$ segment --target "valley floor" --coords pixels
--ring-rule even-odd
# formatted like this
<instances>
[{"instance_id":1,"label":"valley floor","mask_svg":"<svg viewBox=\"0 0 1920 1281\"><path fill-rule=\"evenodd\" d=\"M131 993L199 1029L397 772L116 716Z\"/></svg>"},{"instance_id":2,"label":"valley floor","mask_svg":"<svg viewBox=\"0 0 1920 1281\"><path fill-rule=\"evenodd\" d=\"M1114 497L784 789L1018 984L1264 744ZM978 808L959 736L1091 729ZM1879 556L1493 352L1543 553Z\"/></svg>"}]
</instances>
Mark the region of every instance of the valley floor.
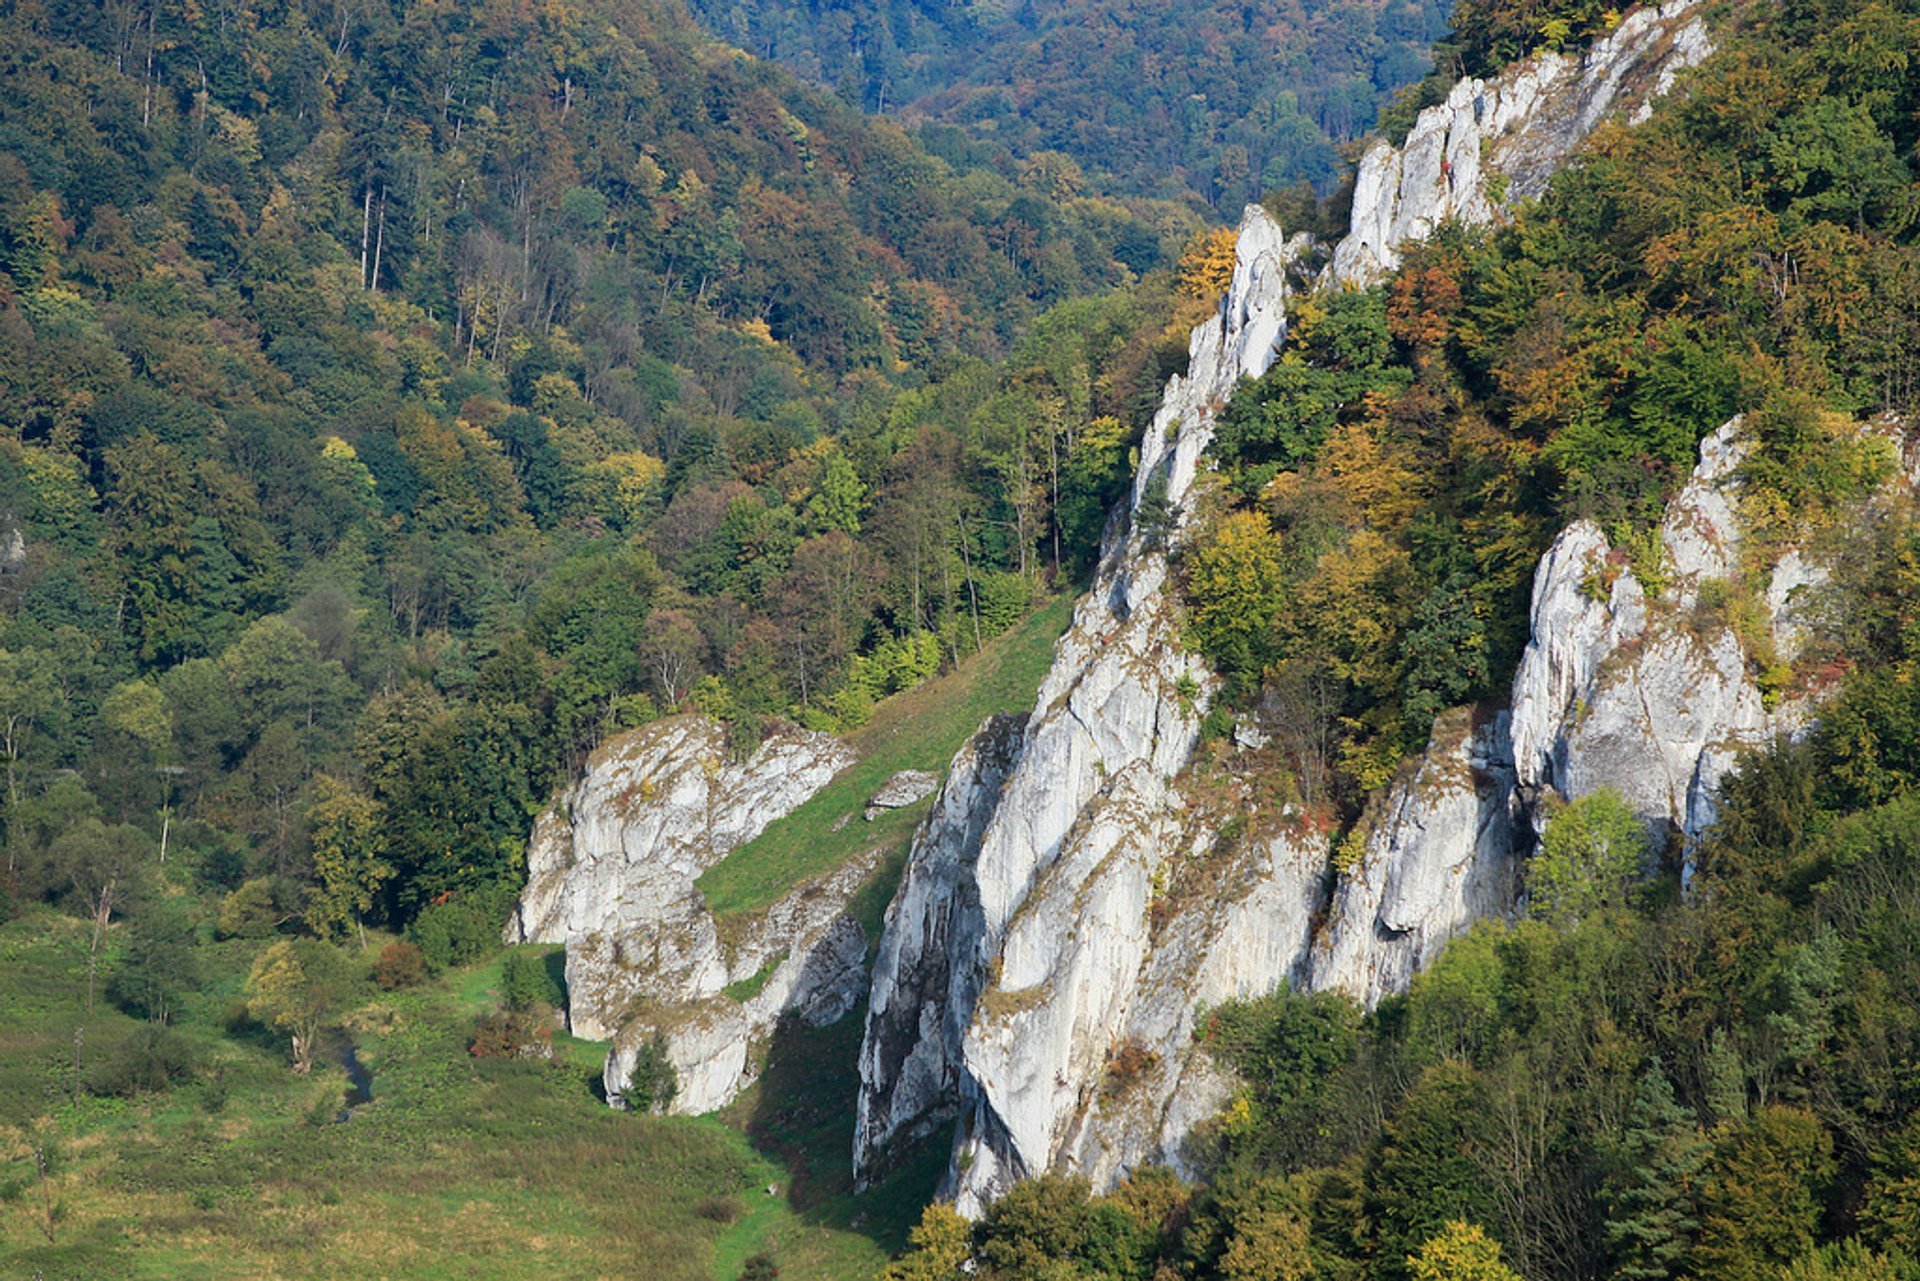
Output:
<instances>
[{"instance_id":1,"label":"valley floor","mask_svg":"<svg viewBox=\"0 0 1920 1281\"><path fill-rule=\"evenodd\" d=\"M731 1280L754 1253L772 1250L786 1279L871 1276L900 1245L940 1171L945 1145L854 1202L847 1170L860 1018L855 1014L786 1058L798 1065L740 1101L726 1118L661 1118L612 1112L595 1095L603 1047L561 1036L552 1063L473 1058L467 1051L476 1017L497 1003L500 957L392 994L374 989L342 1021L372 1079L372 1099L339 1121L349 1082L334 1058L305 1078L287 1070L285 1046L239 1016L241 982L258 942L237 939L204 948L211 980L178 1021L198 1060L191 1082L130 1099L74 1091L76 1029L83 1026L81 1078L143 1026L98 996L87 1018L87 925L38 908L0 927L0 1274L26 1277L652 1277Z\"/></svg>"}]
</instances>

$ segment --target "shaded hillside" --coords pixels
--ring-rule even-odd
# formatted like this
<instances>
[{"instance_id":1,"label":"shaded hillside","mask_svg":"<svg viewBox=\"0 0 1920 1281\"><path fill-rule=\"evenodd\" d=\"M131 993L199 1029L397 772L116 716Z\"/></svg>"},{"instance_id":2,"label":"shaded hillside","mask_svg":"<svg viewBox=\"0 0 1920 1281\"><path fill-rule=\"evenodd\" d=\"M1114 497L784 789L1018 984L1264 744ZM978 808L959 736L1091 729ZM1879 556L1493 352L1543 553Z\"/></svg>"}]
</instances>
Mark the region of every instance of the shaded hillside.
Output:
<instances>
[{"instance_id":1,"label":"shaded hillside","mask_svg":"<svg viewBox=\"0 0 1920 1281\"><path fill-rule=\"evenodd\" d=\"M693 9L716 34L837 90L846 100L929 126L926 136L944 154L989 157L1010 173L1028 166L1059 188L1076 176L1054 151L1113 189L1172 196L1189 191L1226 213L1267 191L1307 181L1324 190L1335 182L1341 166L1340 145L1363 134L1399 88L1420 78L1430 64L1429 47L1443 29L1446 6L1433 0L1267 0L1262 4L1176 3L882 4L861 0L822 4L789 0L693 0Z\"/></svg>"}]
</instances>

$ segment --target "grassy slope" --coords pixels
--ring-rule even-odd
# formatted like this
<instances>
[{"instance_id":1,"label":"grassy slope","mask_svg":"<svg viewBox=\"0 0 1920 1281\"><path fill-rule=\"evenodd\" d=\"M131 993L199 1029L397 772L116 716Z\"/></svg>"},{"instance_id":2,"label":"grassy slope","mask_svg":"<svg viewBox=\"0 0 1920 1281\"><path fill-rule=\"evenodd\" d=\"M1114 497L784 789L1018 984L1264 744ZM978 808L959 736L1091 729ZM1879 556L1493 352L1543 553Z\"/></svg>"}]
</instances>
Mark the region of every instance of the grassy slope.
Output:
<instances>
[{"instance_id":1,"label":"grassy slope","mask_svg":"<svg viewBox=\"0 0 1920 1281\"><path fill-rule=\"evenodd\" d=\"M60 1277L592 1277L620 1275L731 1281L746 1254L772 1244L786 1279L869 1277L904 1240L904 1229L932 1189L924 1172L853 1203L816 1195L825 1171L799 1174L751 1123L628 1116L605 1109L592 1092L605 1048L565 1037L555 1065L472 1060L465 1048L474 1017L496 999L498 959L396 995L365 985L348 1023L373 1076L374 1099L345 1124L314 1124L337 1113L345 1078L335 1069L295 1078L278 1037L224 1027L258 941L207 944L210 983L179 1023L203 1059L197 1080L136 1101L71 1096L73 1031L85 1012L85 924L38 908L0 927L0 1275ZM103 1056L139 1025L100 999L86 1029L87 1060ZM849 1079L796 1082L824 1093L795 1105L844 1129L852 1117ZM34 1175L34 1147L54 1153L54 1174L44 1190ZM57 1207L53 1244L46 1239L43 1192ZM848 1019L833 1034L858 1037L859 1020Z\"/></svg>"},{"instance_id":2,"label":"grassy slope","mask_svg":"<svg viewBox=\"0 0 1920 1281\"><path fill-rule=\"evenodd\" d=\"M881 844L900 847L926 811L928 802L883 814L869 825L858 816L867 799L894 773L907 768L943 772L956 751L990 714L1031 711L1035 689L1051 662L1054 643L1070 622L1075 596L1063 594L1034 611L950 674L882 702L870 723L849 738L861 758L810 799L704 874L697 884L716 914L725 917L763 911L800 881L829 872L864 849ZM832 831L835 822L852 815L839 832Z\"/></svg>"}]
</instances>

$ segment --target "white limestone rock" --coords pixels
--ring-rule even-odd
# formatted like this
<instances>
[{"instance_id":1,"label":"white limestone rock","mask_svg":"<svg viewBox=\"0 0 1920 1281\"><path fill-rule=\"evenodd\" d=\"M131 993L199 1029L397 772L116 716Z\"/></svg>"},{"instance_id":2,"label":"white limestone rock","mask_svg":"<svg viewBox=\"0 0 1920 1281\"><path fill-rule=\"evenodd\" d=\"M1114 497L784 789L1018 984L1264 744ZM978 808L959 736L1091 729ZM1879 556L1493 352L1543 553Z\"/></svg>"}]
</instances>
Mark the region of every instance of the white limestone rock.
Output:
<instances>
[{"instance_id":1,"label":"white limestone rock","mask_svg":"<svg viewBox=\"0 0 1920 1281\"><path fill-rule=\"evenodd\" d=\"M883 811L907 807L933 794L940 784L940 776L930 771L902 770L889 777L869 799L865 809L865 818L870 822Z\"/></svg>"},{"instance_id":2,"label":"white limestone rock","mask_svg":"<svg viewBox=\"0 0 1920 1281\"><path fill-rule=\"evenodd\" d=\"M847 1012L863 989L864 934L844 910L872 868L873 855L792 892L725 946L694 880L814 793L854 759L851 750L830 735L777 726L745 762L728 759L725 728L701 716L679 716L615 737L595 751L580 782L536 820L529 846L529 882L506 929L507 942L565 943L569 1027L587 1039L617 1038L606 1075L609 1096L617 1101L638 1042L662 1034L683 1082L673 1110L693 1113L721 1105L752 1075L746 1047L790 1007L823 1022ZM742 1004L723 994L726 987L758 978L769 970L757 994Z\"/></svg>"},{"instance_id":3,"label":"white limestone rock","mask_svg":"<svg viewBox=\"0 0 1920 1281\"><path fill-rule=\"evenodd\" d=\"M1743 526L1738 507L1738 467L1747 450L1736 418L1702 441L1698 466L1661 521L1659 540L1665 584L1659 598L1648 602L1625 561L1590 522L1577 522L1564 530L1543 560L1534 583L1530 623L1532 637L1515 676L1512 734L1517 781L1529 796L1547 788L1571 800L1606 787L1619 792L1662 844L1670 831L1695 839L1714 818L1714 792L1740 750L1803 727L1812 713L1807 699L1791 699L1771 708L1757 681L1756 656L1747 652L1729 620L1706 602L1705 585L1717 581L1722 599L1736 590L1731 580L1742 571ZM1776 643L1789 655L1807 640L1807 594L1825 581L1825 571L1796 548L1777 561L1763 597Z\"/></svg>"},{"instance_id":4,"label":"white limestone rock","mask_svg":"<svg viewBox=\"0 0 1920 1281\"><path fill-rule=\"evenodd\" d=\"M1214 678L1185 648L1166 587L1166 562L1152 531L1135 528L1110 540L1093 591L1083 600L1042 684L1015 768L981 837L974 875L981 906L975 960L995 973L977 1007L1009 1013L1050 1006L1030 1028L1017 1018L976 1020L964 1038L963 1058L975 1112L956 1163L961 1204L977 1206L1009 1171L1044 1168L1058 1133L1077 1111L1076 1084L1097 1072L1108 1041L1098 1028L1123 1010L1125 982L1144 956L1141 919L1157 838L1168 818L1167 784L1189 761ZM1177 514L1212 435L1214 416L1241 380L1269 369L1285 333L1288 249L1280 228L1263 209L1249 205L1240 228L1232 284L1216 315L1193 332L1188 375L1172 379L1144 442L1132 506L1157 492Z\"/></svg>"},{"instance_id":5,"label":"white limestone rock","mask_svg":"<svg viewBox=\"0 0 1920 1281\"><path fill-rule=\"evenodd\" d=\"M1339 990L1370 1006L1386 995L1404 990L1414 974L1434 960L1449 940L1478 920L1509 914L1517 898L1518 862L1514 832L1514 786L1509 719L1504 711L1486 715L1478 725L1470 708L1448 712L1435 723L1430 743L1411 776L1389 790L1358 865L1338 881L1325 925L1314 943L1305 986L1313 990Z\"/></svg>"},{"instance_id":6,"label":"white limestone rock","mask_svg":"<svg viewBox=\"0 0 1920 1281\"><path fill-rule=\"evenodd\" d=\"M1324 282L1336 287L1361 287L1375 283L1400 265L1402 245L1423 239L1449 218L1474 226L1493 221L1507 201L1534 197L1602 120L1631 106L1636 117L1643 117L1650 101L1670 91L1678 73L1712 53L1712 38L1699 13L1703 0L1675 0L1667 5L1645 5L1628 14L1617 29L1578 55L1540 54L1517 62L1492 79L1466 78L1455 84L1445 101L1422 112L1401 147L1379 139L1365 153L1358 169L1349 233L1336 247ZM1507 183L1502 192L1493 179L1497 173Z\"/></svg>"},{"instance_id":7,"label":"white limestone rock","mask_svg":"<svg viewBox=\"0 0 1920 1281\"><path fill-rule=\"evenodd\" d=\"M924 1137L956 1114L963 1094L961 1052L966 1023L986 974L976 945L982 931L974 867L982 831L995 811L1005 779L1018 762L1026 716L991 717L954 758L943 790L913 839L903 880L889 909L874 966L862 1048L853 1158L856 1178L863 1184L882 1170L893 1147Z\"/></svg>"}]
</instances>

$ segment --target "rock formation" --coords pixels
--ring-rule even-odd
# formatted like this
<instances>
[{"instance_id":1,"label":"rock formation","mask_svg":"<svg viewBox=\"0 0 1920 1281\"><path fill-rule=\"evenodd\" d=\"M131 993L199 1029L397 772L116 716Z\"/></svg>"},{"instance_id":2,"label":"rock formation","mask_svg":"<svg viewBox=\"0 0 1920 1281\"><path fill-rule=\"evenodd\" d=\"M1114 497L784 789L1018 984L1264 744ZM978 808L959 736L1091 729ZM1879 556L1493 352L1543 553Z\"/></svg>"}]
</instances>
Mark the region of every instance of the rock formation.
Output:
<instances>
[{"instance_id":1,"label":"rock formation","mask_svg":"<svg viewBox=\"0 0 1920 1281\"><path fill-rule=\"evenodd\" d=\"M1542 794L1618 786L1651 827L1697 833L1733 751L1804 714L1762 696L1753 655L1727 621L1700 613L1701 585L1739 562L1736 426L1704 443L1701 466L1661 531L1672 574L1651 602L1592 525L1570 526L1542 561L1513 708L1460 709L1439 719L1428 750L1365 816L1351 865L1336 870L1326 838L1260 798L1261 736L1244 736L1240 753L1201 772L1190 768L1211 686L1178 643L1164 560L1210 440L1213 417L1240 379L1263 373L1284 333L1289 269L1300 250L1257 208L1243 222L1233 281L1217 315L1193 333L1189 375L1173 380L1145 439L1127 527L1115 523L1093 591L1081 604L1017 744L1006 725L992 727L963 754L911 853L906 886L888 918L867 1026L854 1165L863 1179L884 1168L890 1147L959 1117L948 1191L972 1214L1016 1179L1051 1169L1081 1173L1103 1187L1144 1161L1186 1165L1185 1137L1226 1099L1230 1084L1191 1038L1199 1008L1280 987L1342 990L1367 1003L1400 989L1463 928L1518 907L1533 804ZM1398 262L1397 248L1447 218L1492 219L1500 189L1529 196L1607 113L1644 105L1711 49L1693 4L1637 11L1583 57L1534 58L1490 82L1468 80L1422 117L1403 149L1377 144L1363 164L1353 226L1324 275L1335 284L1369 283ZM1796 603L1820 572L1794 553L1779 562L1764 603L1777 644L1805 626ZM1638 690L1663 706L1632 708Z\"/></svg>"},{"instance_id":2,"label":"rock formation","mask_svg":"<svg viewBox=\"0 0 1920 1281\"><path fill-rule=\"evenodd\" d=\"M728 759L725 728L701 716L679 716L615 737L595 751L580 782L537 819L529 847L529 881L507 930L507 941L565 943L569 1025L578 1036L616 1040L605 1075L608 1096L617 1103L639 1046L659 1037L680 1078L674 1111L698 1114L723 1104L753 1077L752 1047L788 1009L817 1024L838 1018L856 1005L865 988L866 934L845 909L874 868L871 855L797 888L726 941L694 882L698 876L812 795L854 759L850 750L830 735L777 726L745 762Z\"/></svg>"},{"instance_id":3,"label":"rock formation","mask_svg":"<svg viewBox=\"0 0 1920 1281\"><path fill-rule=\"evenodd\" d=\"M1518 61L1491 79L1467 78L1456 83L1444 102L1424 110L1400 147L1379 139L1365 153L1358 168L1349 233L1336 247L1325 280L1336 287L1372 284L1399 266L1401 245L1423 239L1449 218L1471 225L1488 223L1511 201L1539 196L1549 179L1602 120L1621 114L1642 117L1653 99L1669 91L1679 73L1703 60L1713 49L1699 0L1675 0L1632 10L1617 29L1578 55L1546 53Z\"/></svg>"}]
</instances>

